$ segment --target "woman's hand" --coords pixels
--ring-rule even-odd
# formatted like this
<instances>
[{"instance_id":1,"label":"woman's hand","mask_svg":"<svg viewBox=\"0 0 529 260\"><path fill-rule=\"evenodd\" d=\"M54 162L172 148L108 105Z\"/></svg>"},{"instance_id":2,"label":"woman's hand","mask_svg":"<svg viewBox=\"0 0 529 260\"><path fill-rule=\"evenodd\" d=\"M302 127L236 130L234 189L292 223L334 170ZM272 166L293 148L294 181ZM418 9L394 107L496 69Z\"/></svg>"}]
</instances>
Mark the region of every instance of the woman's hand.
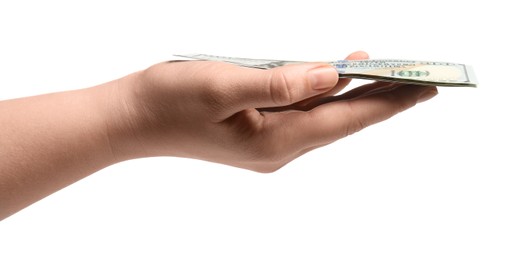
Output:
<instances>
[{"instance_id":1,"label":"woman's hand","mask_svg":"<svg viewBox=\"0 0 529 260\"><path fill-rule=\"evenodd\" d=\"M121 89L122 111L117 121L128 127L126 138L117 136L112 144L114 151L124 157L173 156L193 158L216 162L261 172L272 172L310 150L323 146L360 130L370 125L386 119L418 103L434 96L437 92L435 87L395 84L378 82L360 87L340 96L333 96L349 83L346 79L339 80L335 68L323 63L312 63L285 66L267 70L251 69L219 62L197 61L167 62L156 65L140 73L131 76L133 80ZM368 54L358 52L350 55L348 59L366 59Z\"/></svg>"}]
</instances>

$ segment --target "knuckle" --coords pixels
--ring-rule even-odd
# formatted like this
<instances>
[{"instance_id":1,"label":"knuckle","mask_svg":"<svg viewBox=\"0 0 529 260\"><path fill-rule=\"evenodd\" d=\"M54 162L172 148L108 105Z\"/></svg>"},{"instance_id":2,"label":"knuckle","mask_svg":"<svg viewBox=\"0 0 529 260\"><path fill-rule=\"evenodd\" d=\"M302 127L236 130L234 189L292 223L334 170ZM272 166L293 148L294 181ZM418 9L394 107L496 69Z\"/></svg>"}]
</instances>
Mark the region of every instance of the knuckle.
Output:
<instances>
[{"instance_id":1,"label":"knuckle","mask_svg":"<svg viewBox=\"0 0 529 260\"><path fill-rule=\"evenodd\" d=\"M343 135L343 137L346 137L355 133L365 128L370 125L360 116L356 116L358 117L352 117L348 122L346 125ZM350 105L349 103L349 109L351 110L351 114L356 114L354 110L355 110L351 103Z\"/></svg>"},{"instance_id":2,"label":"knuckle","mask_svg":"<svg viewBox=\"0 0 529 260\"><path fill-rule=\"evenodd\" d=\"M351 120L349 124L348 123L345 131L344 136L345 137L351 135L358 132L363 129L369 126L365 121L359 118L360 119Z\"/></svg>"},{"instance_id":3,"label":"knuckle","mask_svg":"<svg viewBox=\"0 0 529 260\"><path fill-rule=\"evenodd\" d=\"M287 76L284 71L279 70L275 70L270 74L269 81L269 87L270 95L274 103L279 106L286 105L294 103L295 89L294 87L295 85Z\"/></svg>"},{"instance_id":4,"label":"knuckle","mask_svg":"<svg viewBox=\"0 0 529 260\"><path fill-rule=\"evenodd\" d=\"M417 103L410 99L406 99L399 102L397 102L397 111L400 112L404 111L412 107Z\"/></svg>"}]
</instances>

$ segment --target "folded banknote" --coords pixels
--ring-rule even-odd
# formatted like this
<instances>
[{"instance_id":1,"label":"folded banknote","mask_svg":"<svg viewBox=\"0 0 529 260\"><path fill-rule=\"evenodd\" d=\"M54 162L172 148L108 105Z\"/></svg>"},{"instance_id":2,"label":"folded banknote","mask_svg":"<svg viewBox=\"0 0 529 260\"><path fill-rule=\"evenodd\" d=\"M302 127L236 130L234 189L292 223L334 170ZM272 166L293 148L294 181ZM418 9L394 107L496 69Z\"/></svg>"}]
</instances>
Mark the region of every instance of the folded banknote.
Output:
<instances>
[{"instance_id":1,"label":"folded banknote","mask_svg":"<svg viewBox=\"0 0 529 260\"><path fill-rule=\"evenodd\" d=\"M366 60L342 60L325 62L335 67L341 78L356 78L381 81L386 81L424 85L446 86L459 87L477 87L477 81L471 66L457 63L407 60L391 59L370 59ZM261 59L241 58L217 56L204 54L186 54L182 55L178 54L176 60L194 60L217 61L231 63L239 66L262 69L268 69L291 64L306 63L303 61L292 61Z\"/></svg>"}]
</instances>

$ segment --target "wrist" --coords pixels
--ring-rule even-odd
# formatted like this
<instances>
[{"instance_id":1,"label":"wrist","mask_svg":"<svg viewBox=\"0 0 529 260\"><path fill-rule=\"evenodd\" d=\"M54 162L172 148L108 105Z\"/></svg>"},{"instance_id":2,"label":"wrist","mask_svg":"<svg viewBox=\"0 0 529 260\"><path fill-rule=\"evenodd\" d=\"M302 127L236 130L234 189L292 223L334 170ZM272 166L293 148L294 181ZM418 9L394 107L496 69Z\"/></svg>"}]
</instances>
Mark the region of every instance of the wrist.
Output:
<instances>
[{"instance_id":1,"label":"wrist","mask_svg":"<svg viewBox=\"0 0 529 260\"><path fill-rule=\"evenodd\" d=\"M135 96L142 83L142 72L137 72L121 78L92 88L101 97L96 99L98 103L97 107L105 122L105 130L109 148L112 154L114 163L145 156L145 150L144 145L139 128L141 128L141 118Z\"/></svg>"}]
</instances>

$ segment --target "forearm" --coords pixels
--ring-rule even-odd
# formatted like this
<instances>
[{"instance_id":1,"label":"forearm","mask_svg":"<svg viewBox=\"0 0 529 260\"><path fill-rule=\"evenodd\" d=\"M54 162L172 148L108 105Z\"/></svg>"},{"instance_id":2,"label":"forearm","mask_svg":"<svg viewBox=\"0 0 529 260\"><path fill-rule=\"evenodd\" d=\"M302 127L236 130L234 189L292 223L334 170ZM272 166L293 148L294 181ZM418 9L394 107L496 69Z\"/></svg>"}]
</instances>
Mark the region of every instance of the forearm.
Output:
<instances>
[{"instance_id":1,"label":"forearm","mask_svg":"<svg viewBox=\"0 0 529 260\"><path fill-rule=\"evenodd\" d=\"M120 127L111 120L117 117L119 112L118 105L113 102L116 90L119 86L119 81L114 81L96 87L78 90L5 101L0 102L0 220L42 198L82 178L107 166L125 158L116 157L112 148L111 136L118 136Z\"/></svg>"}]
</instances>

